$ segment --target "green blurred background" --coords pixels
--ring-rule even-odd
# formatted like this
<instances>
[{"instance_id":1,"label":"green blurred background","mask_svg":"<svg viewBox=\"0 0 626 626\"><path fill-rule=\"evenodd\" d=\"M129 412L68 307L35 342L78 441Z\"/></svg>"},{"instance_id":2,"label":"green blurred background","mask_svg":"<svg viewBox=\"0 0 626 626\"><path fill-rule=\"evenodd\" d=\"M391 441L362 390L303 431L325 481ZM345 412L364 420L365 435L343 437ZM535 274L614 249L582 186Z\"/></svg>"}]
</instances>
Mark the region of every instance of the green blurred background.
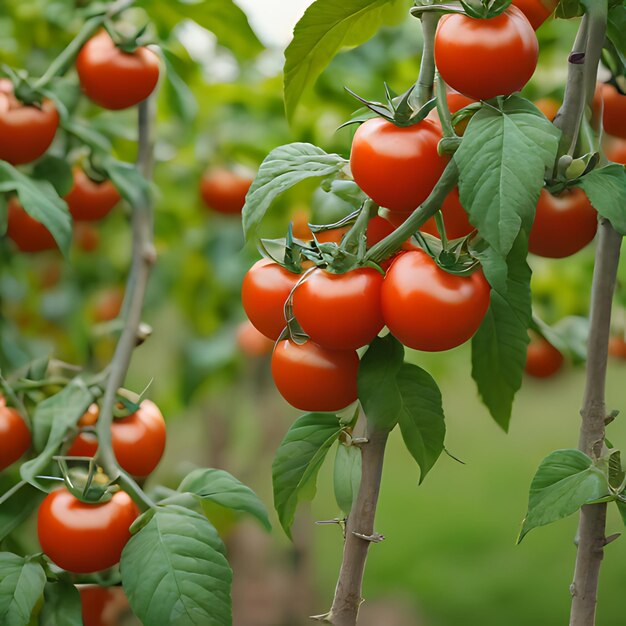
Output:
<instances>
[{"instance_id":1,"label":"green blurred background","mask_svg":"<svg viewBox=\"0 0 626 626\"><path fill-rule=\"evenodd\" d=\"M416 20L397 16L367 45L340 53L305 99L293 128L287 127L282 106L282 54L293 26L309 2L276 0L241 1L244 12L222 12L203 5L145 0L127 18L139 25L152 18L154 37L165 46L175 78L161 89L158 139L156 239L159 259L147 297L145 319L155 328L152 338L136 352L127 386L139 392L151 382L149 395L159 404L168 421L168 450L156 478L172 486L194 464L224 467L255 488L271 509L271 463L274 451L296 414L273 391L266 357L252 358L239 353L234 331L243 318L238 292L243 275L257 255L253 247L244 247L239 218L213 214L201 204L197 186L205 168L236 164L255 168L272 148L291 141L309 141L348 156L352 130L334 131L357 106L342 88L345 84L366 98L381 98L383 80L399 92L414 81L419 65L420 33ZM549 381L527 380L516 401L510 434L503 433L480 404L471 378L468 346L441 355L410 355L433 374L442 388L448 426L447 448L463 465L445 455L419 488L417 468L394 433L387 456L376 528L387 540L371 549L366 575L362 624L392 626L554 625L567 623L574 558L575 517L532 532L519 547L514 544L526 506L528 486L539 461L554 449L576 446L584 370L570 366ZM129 258L128 214L122 206L98 226L99 246L92 252L75 245L67 262L54 252L30 256L18 254L10 242L0 238L0 367L8 372L45 353L98 370L110 358L119 327L102 313L103 302L114 300L124 280ZM329 607L341 557L342 539L338 526L313 524L339 514L332 493L332 452L320 475L316 500L300 510L292 546L277 526L270 537L250 522L234 519L217 510L209 512L227 542L235 573L234 608L236 626L298 625ZM90 3L71 0L0 0L0 61L41 72L81 24L77 8ZM593 256L593 246L562 262L533 259L533 289L542 315L550 324L567 315L586 315ZM550 21L538 31L542 49L539 70L526 91L530 98L562 96L566 58L577 24ZM603 569L598 623L607 626L624 625L621 589L626 581L626 545L620 540L608 546ZM311 185L302 184L275 204L263 234L280 237L294 213L328 208ZM118 158L133 159L133 113L102 113L85 104L77 113L112 138ZM608 409L626 405L626 362L610 361L608 388ZM626 428L619 418L608 432L617 445L626 439ZM619 532L623 523L612 510L608 532ZM617 312L615 332L623 332L623 310Z\"/></svg>"}]
</instances>

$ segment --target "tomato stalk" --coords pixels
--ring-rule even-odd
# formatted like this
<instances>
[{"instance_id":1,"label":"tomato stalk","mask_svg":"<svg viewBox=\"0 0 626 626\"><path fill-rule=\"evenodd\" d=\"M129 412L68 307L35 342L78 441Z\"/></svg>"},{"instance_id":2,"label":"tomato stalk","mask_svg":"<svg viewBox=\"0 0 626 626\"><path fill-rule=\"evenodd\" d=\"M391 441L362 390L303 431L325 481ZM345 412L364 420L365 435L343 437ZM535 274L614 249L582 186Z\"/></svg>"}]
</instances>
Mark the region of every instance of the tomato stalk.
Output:
<instances>
[{"instance_id":1,"label":"tomato stalk","mask_svg":"<svg viewBox=\"0 0 626 626\"><path fill-rule=\"evenodd\" d=\"M419 19L421 20L423 37L423 48L419 74L416 84L415 95L419 106L423 106L427 102L433 98L433 86L435 75L434 44L435 36L440 15L438 12L427 12L419 15Z\"/></svg>"}]
</instances>

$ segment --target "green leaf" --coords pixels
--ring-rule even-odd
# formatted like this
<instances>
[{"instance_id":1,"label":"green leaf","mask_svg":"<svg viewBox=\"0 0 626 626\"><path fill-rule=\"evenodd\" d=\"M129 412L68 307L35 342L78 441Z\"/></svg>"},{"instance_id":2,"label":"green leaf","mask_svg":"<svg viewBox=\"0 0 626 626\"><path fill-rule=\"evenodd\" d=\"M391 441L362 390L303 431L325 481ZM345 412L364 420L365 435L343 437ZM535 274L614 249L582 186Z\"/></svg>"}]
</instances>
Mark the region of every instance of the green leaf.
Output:
<instances>
[{"instance_id":1,"label":"green leaf","mask_svg":"<svg viewBox=\"0 0 626 626\"><path fill-rule=\"evenodd\" d=\"M620 164L611 164L605 167L593 170L578 180L576 185L581 187L587 195L591 203L601 216L605 217L620 234L626 235L626 169Z\"/></svg>"},{"instance_id":2,"label":"green leaf","mask_svg":"<svg viewBox=\"0 0 626 626\"><path fill-rule=\"evenodd\" d=\"M271 530L271 525L266 508L254 491L242 483L226 471L217 469L198 469L193 471L185 477L178 488L179 492L183 493L187 492L198 496L204 500L209 500L227 508L248 513L257 518L267 530Z\"/></svg>"},{"instance_id":3,"label":"green leaf","mask_svg":"<svg viewBox=\"0 0 626 626\"><path fill-rule=\"evenodd\" d=\"M390 334L382 338L376 337L361 360L358 372L358 396L368 420L378 428L391 431L397 423L399 414L402 407L402 399L399 392L396 377L402 367L404 356L404 349L401 343Z\"/></svg>"},{"instance_id":4,"label":"green leaf","mask_svg":"<svg viewBox=\"0 0 626 626\"><path fill-rule=\"evenodd\" d=\"M45 494L39 490L27 483L23 483L23 485L6 500L0 504L0 542L4 539L26 520L34 511L43 498ZM1 481L3 494L14 485L5 483L5 481Z\"/></svg>"},{"instance_id":5,"label":"green leaf","mask_svg":"<svg viewBox=\"0 0 626 626\"><path fill-rule=\"evenodd\" d=\"M607 478L604 472L594 465L592 459L582 452L574 448L554 451L542 461L532 481L529 496L528 511L524 520L518 541L518 544L531 529L557 521L574 513L584 505L609 495L609 487Z\"/></svg>"},{"instance_id":6,"label":"green leaf","mask_svg":"<svg viewBox=\"0 0 626 626\"><path fill-rule=\"evenodd\" d=\"M618 497L615 501L619 512L622 518L622 520L625 526L626 526L626 500L625 500L621 498L623 497L619 496Z\"/></svg>"},{"instance_id":7,"label":"green leaf","mask_svg":"<svg viewBox=\"0 0 626 626\"><path fill-rule=\"evenodd\" d=\"M62 158L50 155L45 155L36 162L33 171L33 177L39 180L46 180L52 185L59 196L63 197L70 191L73 185L73 177L72 170L66 158Z\"/></svg>"},{"instance_id":8,"label":"green leaf","mask_svg":"<svg viewBox=\"0 0 626 626\"><path fill-rule=\"evenodd\" d=\"M468 212L470 221L493 249L503 257L508 255L520 230L530 231L546 168L552 166L556 155L560 133L531 103L517 96L512 96L504 100L498 98L498 106L483 106L472 118L466 130L460 147L453 156L460 170L459 186L460 200Z\"/></svg>"},{"instance_id":9,"label":"green leaf","mask_svg":"<svg viewBox=\"0 0 626 626\"><path fill-rule=\"evenodd\" d=\"M282 527L287 535L291 537L290 531L298 502L301 498L312 499L315 493L315 483L318 472L330 448L340 435L341 427L336 415L329 413L309 413L301 416L294 422L279 446L272 467L274 503Z\"/></svg>"},{"instance_id":10,"label":"green leaf","mask_svg":"<svg viewBox=\"0 0 626 626\"><path fill-rule=\"evenodd\" d=\"M46 583L44 591L44 603L39 618L39 626L83 626L81 599L78 589L72 584L67 582L56 582L54 583Z\"/></svg>"},{"instance_id":11,"label":"green leaf","mask_svg":"<svg viewBox=\"0 0 626 626\"><path fill-rule=\"evenodd\" d=\"M195 511L172 505L165 507L157 507L149 521L130 539L123 551L120 565L123 585L133 611L145 626L161 626L166 623L175 626L230 626L232 621L230 593L232 572L226 559L224 546L216 531L206 517Z\"/></svg>"},{"instance_id":12,"label":"green leaf","mask_svg":"<svg viewBox=\"0 0 626 626\"><path fill-rule=\"evenodd\" d=\"M72 234L72 222L67 205L58 195L53 187L49 182L41 180L32 180L5 161L0 161L0 181L4 191L15 191L23 208L28 214L46 227L51 233L64 255L68 255Z\"/></svg>"},{"instance_id":13,"label":"green leaf","mask_svg":"<svg viewBox=\"0 0 626 626\"><path fill-rule=\"evenodd\" d=\"M8 202L5 194L0 194L0 238L6 234L8 222L7 223L8 215Z\"/></svg>"},{"instance_id":14,"label":"green leaf","mask_svg":"<svg viewBox=\"0 0 626 626\"><path fill-rule=\"evenodd\" d=\"M623 72L626 65L626 38L623 36L626 29L626 5L622 0L618 5L617 1L614 6L609 9L607 28L607 36L615 48L620 59Z\"/></svg>"},{"instance_id":15,"label":"green leaf","mask_svg":"<svg viewBox=\"0 0 626 626\"><path fill-rule=\"evenodd\" d=\"M576 17L582 16L584 14L584 10L579 0L560 0L560 1L556 9L555 17L563 19L570 19Z\"/></svg>"},{"instance_id":16,"label":"green leaf","mask_svg":"<svg viewBox=\"0 0 626 626\"><path fill-rule=\"evenodd\" d=\"M377 33L388 17L407 4L402 0L344 0L340 2L333 0L316 0L306 11L295 27L293 39L285 52L284 85L285 106L288 119L292 119L298 104L304 92L313 85L316 80L337 53L345 46L357 46L364 43Z\"/></svg>"},{"instance_id":17,"label":"green leaf","mask_svg":"<svg viewBox=\"0 0 626 626\"><path fill-rule=\"evenodd\" d=\"M496 422L506 431L508 430L514 396L521 386L526 357L526 350L529 340L527 331L531 320L531 301L530 282L531 272L526 260L527 252L527 241L525 235L521 233L507 258L508 272L506 292L499 291L500 283L495 281L492 285L490 307L481 325L472 340L472 376L476 383L482 399Z\"/></svg>"},{"instance_id":18,"label":"green leaf","mask_svg":"<svg viewBox=\"0 0 626 626\"><path fill-rule=\"evenodd\" d=\"M403 439L407 448L418 464L421 470L420 484L434 465L444 448L445 424L441 393L436 383L429 373L415 365L405 363L397 375L397 383L402 402L402 409L399 415L399 423Z\"/></svg>"},{"instance_id":19,"label":"green leaf","mask_svg":"<svg viewBox=\"0 0 626 626\"><path fill-rule=\"evenodd\" d=\"M136 166L109 157L102 160L101 165L120 194L132 207L142 207L147 205L150 200L150 187L148 182L142 175Z\"/></svg>"},{"instance_id":20,"label":"green leaf","mask_svg":"<svg viewBox=\"0 0 626 626\"><path fill-rule=\"evenodd\" d=\"M106 154L112 152L112 146L110 140L103 134L94 129L93 126L73 118L70 120L62 120L61 125L67 133L74 136L93 150L101 152Z\"/></svg>"},{"instance_id":21,"label":"green leaf","mask_svg":"<svg viewBox=\"0 0 626 626\"><path fill-rule=\"evenodd\" d=\"M568 355L574 363L582 363L586 361L587 355L587 344L589 332L589 319L581 316L568 316L560 320L553 326L549 326L535 316L532 320L546 340L562 353Z\"/></svg>"},{"instance_id":22,"label":"green leaf","mask_svg":"<svg viewBox=\"0 0 626 626\"><path fill-rule=\"evenodd\" d=\"M336 174L347 164L346 160L336 154L328 154L320 148L308 143L292 143L277 148L270 152L261 165L248 193L242 215L244 231L247 239L254 233L271 204L278 196L305 179L314 177L325 178Z\"/></svg>"},{"instance_id":23,"label":"green leaf","mask_svg":"<svg viewBox=\"0 0 626 626\"><path fill-rule=\"evenodd\" d=\"M337 448L334 466L333 480L335 499L341 511L346 515L350 513L354 499L356 498L360 485L361 479L362 457L360 448L355 445L348 446L340 443Z\"/></svg>"},{"instance_id":24,"label":"green leaf","mask_svg":"<svg viewBox=\"0 0 626 626\"><path fill-rule=\"evenodd\" d=\"M176 56L171 52L162 47L163 56L166 68L166 93L172 109L185 124L191 124L197 115L198 109L198 104L193 93L176 69L175 64Z\"/></svg>"},{"instance_id":25,"label":"green leaf","mask_svg":"<svg viewBox=\"0 0 626 626\"><path fill-rule=\"evenodd\" d=\"M26 626L30 623L33 609L43 594L46 578L43 568L39 563L7 552L1 552L0 557L0 623L4 626Z\"/></svg>"}]
</instances>

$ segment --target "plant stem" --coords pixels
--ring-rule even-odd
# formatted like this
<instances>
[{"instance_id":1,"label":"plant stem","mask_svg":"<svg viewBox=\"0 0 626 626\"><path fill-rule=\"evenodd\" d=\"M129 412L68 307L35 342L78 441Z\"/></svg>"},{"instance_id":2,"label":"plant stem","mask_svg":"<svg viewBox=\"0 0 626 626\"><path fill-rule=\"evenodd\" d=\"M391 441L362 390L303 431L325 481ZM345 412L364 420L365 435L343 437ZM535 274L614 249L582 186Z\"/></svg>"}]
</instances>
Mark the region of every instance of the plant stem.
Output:
<instances>
[{"instance_id":1,"label":"plant stem","mask_svg":"<svg viewBox=\"0 0 626 626\"><path fill-rule=\"evenodd\" d=\"M440 14L436 12L428 12L420 14L423 37L423 48L419 74L415 89L417 101L420 107L433 98L433 86L435 74L434 43L438 22L440 18Z\"/></svg>"},{"instance_id":2,"label":"plant stem","mask_svg":"<svg viewBox=\"0 0 626 626\"><path fill-rule=\"evenodd\" d=\"M362 602L361 590L366 559L370 543L377 540L374 531L374 522L380 487L385 449L389 432L373 428L368 424L366 435L368 442L362 445L362 476L357 498L348 517L342 564L331 609L325 620L336 626L352 626L356 624L359 608Z\"/></svg>"},{"instance_id":3,"label":"plant stem","mask_svg":"<svg viewBox=\"0 0 626 626\"><path fill-rule=\"evenodd\" d=\"M108 370L108 376L97 426L98 443L98 460L111 479L119 479L120 483L142 507L151 506L150 501L132 478L121 471L112 449L111 428L113 417L113 411L118 389L124 384L133 351L137 344L138 334L146 289L152 266L156 260L156 254L153 243L152 222L152 202L147 197L144 203L133 207L132 214L133 245L132 252L132 265L127 284L125 299L127 306L125 324ZM153 139L152 134L155 111L153 97L139 104L139 144L137 165L146 179L150 179L153 167Z\"/></svg>"}]
</instances>

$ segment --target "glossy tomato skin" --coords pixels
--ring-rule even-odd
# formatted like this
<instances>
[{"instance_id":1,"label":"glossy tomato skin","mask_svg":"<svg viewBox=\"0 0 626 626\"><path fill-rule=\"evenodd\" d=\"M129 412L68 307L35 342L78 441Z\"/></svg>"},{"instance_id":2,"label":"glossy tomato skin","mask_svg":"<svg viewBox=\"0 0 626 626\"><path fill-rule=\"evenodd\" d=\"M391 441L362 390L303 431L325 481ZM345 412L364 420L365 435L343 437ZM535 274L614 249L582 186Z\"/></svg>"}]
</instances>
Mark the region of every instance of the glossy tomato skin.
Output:
<instances>
[{"instance_id":1,"label":"glossy tomato skin","mask_svg":"<svg viewBox=\"0 0 626 626\"><path fill-rule=\"evenodd\" d=\"M242 299L243 307L251 323L262 333L267 337L275 341L279 336L286 326L284 311L284 305L292 290L299 279L300 275L292 273L268 259L261 259L255 263L245 275L242 286Z\"/></svg>"},{"instance_id":2,"label":"glossy tomato skin","mask_svg":"<svg viewBox=\"0 0 626 626\"><path fill-rule=\"evenodd\" d=\"M139 514L139 510L128 494L121 491L114 494L110 501L100 504L86 504L77 499L64 488L48 494L40 505L38 513L38 537L43 552L58 566L72 573L91 573L107 569L119 563L122 551L130 537L129 527Z\"/></svg>"},{"instance_id":3,"label":"glossy tomato skin","mask_svg":"<svg viewBox=\"0 0 626 626\"><path fill-rule=\"evenodd\" d=\"M246 195L254 179L253 175L235 172L224 168L218 168L207 171L201 179L200 188L201 197L207 207L219 213L228 214L240 214L245 203Z\"/></svg>"},{"instance_id":4,"label":"glossy tomato skin","mask_svg":"<svg viewBox=\"0 0 626 626\"><path fill-rule=\"evenodd\" d=\"M382 329L384 325L380 300L383 277L380 272L372 268L358 268L343 274L333 274L316 267L295 289L293 297L293 307L295 316L302 328L316 344L326 348L338 350L354 350L370 343Z\"/></svg>"},{"instance_id":5,"label":"glossy tomato skin","mask_svg":"<svg viewBox=\"0 0 626 626\"><path fill-rule=\"evenodd\" d=\"M435 61L442 77L454 90L477 100L485 100L500 95L508 95L522 89L532 76L537 65L538 53L538 43L533 28L521 11L515 7L511 7L498 16L488 19L476 19L460 14L447 14L442 17L437 28L435 43Z\"/></svg>"},{"instance_id":6,"label":"glossy tomato skin","mask_svg":"<svg viewBox=\"0 0 626 626\"><path fill-rule=\"evenodd\" d=\"M74 219L85 221L95 221L104 218L115 206L121 199L119 193L110 180L99 182L92 179L80 168L75 168L73 171L74 181L71 191L64 198Z\"/></svg>"},{"instance_id":7,"label":"glossy tomato skin","mask_svg":"<svg viewBox=\"0 0 626 626\"><path fill-rule=\"evenodd\" d=\"M405 345L411 348L424 351L444 351L460 345L472 337L480 325L488 309L490 296L489 285L480 270L466 277L449 274L437 266L434 260L423 251L408 251L395 259L387 272L382 290L382 306L384 320L392 334Z\"/></svg>"},{"instance_id":8,"label":"glossy tomato skin","mask_svg":"<svg viewBox=\"0 0 626 626\"><path fill-rule=\"evenodd\" d=\"M115 419L111 427L112 444L113 450L120 467L133 476L140 478L146 477L153 472L163 455L166 442L166 428L163 416L154 402L146 399L142 401L137 412L123 418ZM81 433L76 438L68 451L68 456L94 456L97 450L98 445L96 437L89 433Z\"/></svg>"},{"instance_id":9,"label":"glossy tomato skin","mask_svg":"<svg viewBox=\"0 0 626 626\"><path fill-rule=\"evenodd\" d=\"M564 361L563 355L553 346L542 337L533 338L528 346L525 368L526 373L537 378L547 378L552 376L561 369Z\"/></svg>"},{"instance_id":10,"label":"glossy tomato skin","mask_svg":"<svg viewBox=\"0 0 626 626\"><path fill-rule=\"evenodd\" d=\"M286 401L294 407L304 411L338 411L348 406L357 399L357 373L359 365L359 359L356 351L344 350L330 350L317 345L311 341L299 345L290 340L282 340L276 345L272 357L272 374L276 387Z\"/></svg>"},{"instance_id":11,"label":"glossy tomato skin","mask_svg":"<svg viewBox=\"0 0 626 626\"><path fill-rule=\"evenodd\" d=\"M605 84L602 87L602 97L604 102L603 121L604 128L606 132L615 137L626 139L626 96L621 94L613 85Z\"/></svg>"},{"instance_id":12,"label":"glossy tomato skin","mask_svg":"<svg viewBox=\"0 0 626 626\"><path fill-rule=\"evenodd\" d=\"M521 10L527 18L536 31L553 13L559 0L513 0L512 4Z\"/></svg>"},{"instance_id":13,"label":"glossy tomato skin","mask_svg":"<svg viewBox=\"0 0 626 626\"><path fill-rule=\"evenodd\" d=\"M134 106L149 97L157 85L160 71L158 56L146 47L140 47L131 53L124 52L116 46L109 34L103 30L90 39L82 48L76 59L76 67L83 92L94 102L105 109L120 110Z\"/></svg>"},{"instance_id":14,"label":"glossy tomato skin","mask_svg":"<svg viewBox=\"0 0 626 626\"><path fill-rule=\"evenodd\" d=\"M8 205L7 236L12 239L21 251L29 253L38 252L46 250L57 249L57 244L49 230L41 223L30 216L24 209L16 197L12 197L9 201Z\"/></svg>"},{"instance_id":15,"label":"glossy tomato skin","mask_svg":"<svg viewBox=\"0 0 626 626\"><path fill-rule=\"evenodd\" d=\"M34 161L43 155L53 142L59 123L59 115L52 100L44 99L41 106L23 104L13 96L12 87L0 89L0 159L15 165L25 164Z\"/></svg>"},{"instance_id":16,"label":"glossy tomato skin","mask_svg":"<svg viewBox=\"0 0 626 626\"><path fill-rule=\"evenodd\" d=\"M564 192L558 196L554 196L545 190L541 191L533 225L529 237L529 251L536 255L551 258L562 258L570 256L583 248L593 240L597 229L597 215L585 193L579 188L573 188Z\"/></svg>"},{"instance_id":17,"label":"glossy tomato skin","mask_svg":"<svg viewBox=\"0 0 626 626\"><path fill-rule=\"evenodd\" d=\"M447 237L450 239L462 238L472 232L474 228L470 223L466 212L460 202L458 189L456 186L448 195L442 204L441 208ZM434 217L431 217L420 229L421 231L439 237L439 235Z\"/></svg>"},{"instance_id":18,"label":"glossy tomato skin","mask_svg":"<svg viewBox=\"0 0 626 626\"><path fill-rule=\"evenodd\" d=\"M123 615L129 612L128 600L122 588L120 587L103 587L96 585L79 585L78 588L80 596L82 612L83 626L118 626Z\"/></svg>"},{"instance_id":19,"label":"glossy tomato skin","mask_svg":"<svg viewBox=\"0 0 626 626\"><path fill-rule=\"evenodd\" d=\"M7 406L4 398L0 395L0 472L21 458L30 446L31 440L31 435L27 425L17 410Z\"/></svg>"},{"instance_id":20,"label":"glossy tomato skin","mask_svg":"<svg viewBox=\"0 0 626 626\"><path fill-rule=\"evenodd\" d=\"M366 121L357 130L353 139L350 160L350 165L354 179L360 188L379 205L393 211L410 211L416 208L427 198L445 168L446 160L437 153L437 146L442 134L438 124L428 119L408 127L399 127L381 118L374 118Z\"/></svg>"},{"instance_id":21,"label":"glossy tomato skin","mask_svg":"<svg viewBox=\"0 0 626 626\"><path fill-rule=\"evenodd\" d=\"M236 333L236 338L237 344L241 352L247 356L258 357L271 353L274 343L273 341L264 335L253 326L251 322L247 320L239 324Z\"/></svg>"}]
</instances>

